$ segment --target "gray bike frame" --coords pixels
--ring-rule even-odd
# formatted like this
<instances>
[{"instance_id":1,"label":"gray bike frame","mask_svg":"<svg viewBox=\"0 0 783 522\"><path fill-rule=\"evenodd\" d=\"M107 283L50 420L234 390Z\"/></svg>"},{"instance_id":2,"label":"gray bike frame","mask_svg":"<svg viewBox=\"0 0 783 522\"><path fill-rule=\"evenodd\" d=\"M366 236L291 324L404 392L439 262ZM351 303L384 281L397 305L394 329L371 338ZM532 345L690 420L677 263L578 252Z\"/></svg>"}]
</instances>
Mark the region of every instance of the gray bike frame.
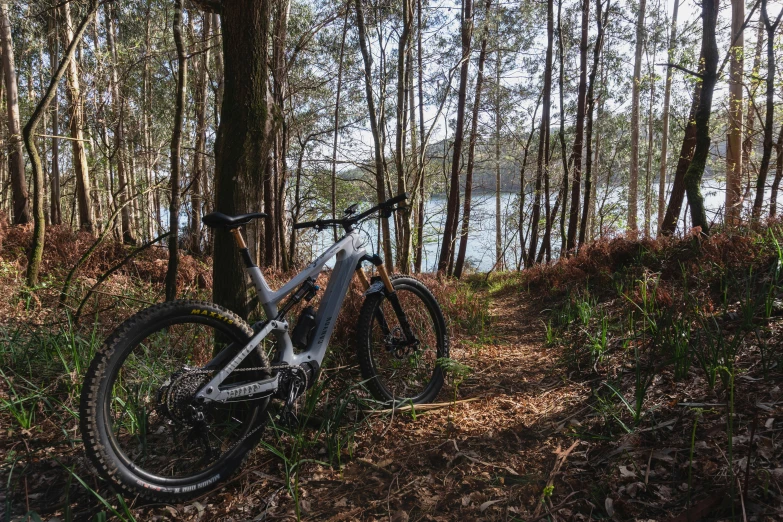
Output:
<instances>
[{"instance_id":1,"label":"gray bike frame","mask_svg":"<svg viewBox=\"0 0 783 522\"><path fill-rule=\"evenodd\" d=\"M275 336L278 347L276 363L286 363L292 367L308 362L322 363L338 315L356 269L365 253L358 231L352 231L335 243L303 270L277 291L272 290L268 285L260 268L256 266L246 268L256 289L261 304L267 318L266 322L256 324L263 326L253 336L210 381L197 392L196 399L202 402L216 401L221 402L246 397L260 398L272 395L278 388L279 374L273 377L249 383L221 389L220 385L270 333ZM274 319L278 314L278 303L300 287L308 278L316 279L328 261L336 256L336 262L328 282L326 290L316 315L314 333L307 347L299 353L295 353L289 333L287 321L279 321ZM215 365L220 355L210 365Z\"/></svg>"}]
</instances>

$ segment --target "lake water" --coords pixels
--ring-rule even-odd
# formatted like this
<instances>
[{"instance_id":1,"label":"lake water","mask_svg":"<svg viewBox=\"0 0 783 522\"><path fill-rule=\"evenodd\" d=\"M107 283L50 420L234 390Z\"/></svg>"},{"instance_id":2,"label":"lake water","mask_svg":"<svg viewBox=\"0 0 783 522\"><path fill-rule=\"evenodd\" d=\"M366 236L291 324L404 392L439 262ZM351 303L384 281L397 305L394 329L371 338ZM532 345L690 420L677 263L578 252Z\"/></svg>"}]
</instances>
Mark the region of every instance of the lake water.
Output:
<instances>
[{"instance_id":1,"label":"lake water","mask_svg":"<svg viewBox=\"0 0 783 522\"><path fill-rule=\"evenodd\" d=\"M483 273L492 269L495 264L495 194L474 194L471 215L471 223L466 252L466 261L474 269ZM423 252L423 270L432 271L436 268L445 216L446 200L445 196L432 196L425 205L425 238ZM503 238L506 266L516 266L520 250L516 230L517 194L501 192L501 206ZM599 187L597 197L599 203L604 200L605 208L620 208L620 221L604 222L609 225L608 234L614 235L622 232L625 222L625 202L627 198L625 187ZM725 200L725 185L722 180L708 179L703 182L702 192L709 221L720 221ZM365 247L368 251L377 252L377 221L365 222L364 230L368 243ZM313 247L316 252L322 251L331 244L331 234L324 232L319 234ZM656 230L657 185L653 195L653 222L650 229ZM639 201L639 223L641 228L643 222L644 203ZM686 216L687 203L684 203L679 226L684 231L683 220ZM555 231L554 250L559 248L559 231ZM752 192L744 207L747 211L753 199ZM526 199L528 206L532 198L528 195ZM688 215L688 226L690 226L690 216ZM767 188L767 201L770 196Z\"/></svg>"}]
</instances>

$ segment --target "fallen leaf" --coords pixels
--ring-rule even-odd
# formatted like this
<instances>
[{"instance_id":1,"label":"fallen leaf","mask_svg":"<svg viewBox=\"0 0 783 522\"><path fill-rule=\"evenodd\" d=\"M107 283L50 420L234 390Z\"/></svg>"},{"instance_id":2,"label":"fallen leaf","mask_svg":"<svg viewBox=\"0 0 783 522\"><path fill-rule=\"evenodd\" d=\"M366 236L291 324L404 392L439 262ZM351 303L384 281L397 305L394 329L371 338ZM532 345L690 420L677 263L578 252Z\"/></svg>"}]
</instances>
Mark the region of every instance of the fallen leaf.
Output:
<instances>
[{"instance_id":1,"label":"fallen leaf","mask_svg":"<svg viewBox=\"0 0 783 522\"><path fill-rule=\"evenodd\" d=\"M609 497L608 496L605 500L605 509L609 517L612 517L614 514L613 500Z\"/></svg>"},{"instance_id":2,"label":"fallen leaf","mask_svg":"<svg viewBox=\"0 0 783 522\"><path fill-rule=\"evenodd\" d=\"M504 499L497 499L499 500L495 500L487 501L481 504L479 508L482 513L488 508L493 505L502 501Z\"/></svg>"},{"instance_id":3,"label":"fallen leaf","mask_svg":"<svg viewBox=\"0 0 783 522\"><path fill-rule=\"evenodd\" d=\"M622 478L635 478L636 474L635 470L630 469L626 466L622 464L619 468L620 474Z\"/></svg>"}]
</instances>

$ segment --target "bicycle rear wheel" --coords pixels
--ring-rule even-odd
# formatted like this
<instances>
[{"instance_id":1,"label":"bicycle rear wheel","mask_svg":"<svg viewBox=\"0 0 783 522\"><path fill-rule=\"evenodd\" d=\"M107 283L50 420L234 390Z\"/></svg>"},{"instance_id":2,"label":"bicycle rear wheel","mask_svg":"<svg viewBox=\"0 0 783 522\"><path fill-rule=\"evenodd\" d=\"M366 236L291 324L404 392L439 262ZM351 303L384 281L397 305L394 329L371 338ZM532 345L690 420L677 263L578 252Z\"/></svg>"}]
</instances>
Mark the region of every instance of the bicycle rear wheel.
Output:
<instances>
[{"instance_id":1,"label":"bicycle rear wheel","mask_svg":"<svg viewBox=\"0 0 783 522\"><path fill-rule=\"evenodd\" d=\"M205 365L221 350L236 350L249 342L253 331L243 320L231 312L214 304L194 301L176 301L153 306L134 315L115 330L95 357L85 377L80 406L80 423L86 453L102 476L128 493L159 501L176 501L200 494L228 478L240 467L248 453L260 439L265 421L268 398L234 403L209 403L200 410L193 405L192 397L220 368L205 369ZM269 362L260 348L250 354L223 384L253 381L268 377Z\"/></svg>"},{"instance_id":2,"label":"bicycle rear wheel","mask_svg":"<svg viewBox=\"0 0 783 522\"><path fill-rule=\"evenodd\" d=\"M357 330L357 353L362 374L373 397L385 404L407 402L416 404L432 402L436 398L444 383L443 370L436 360L449 356L449 338L443 313L436 299L423 283L409 276L393 276L392 283L415 340L406 339L400 320L385 293L373 293L366 298L361 310Z\"/></svg>"}]
</instances>

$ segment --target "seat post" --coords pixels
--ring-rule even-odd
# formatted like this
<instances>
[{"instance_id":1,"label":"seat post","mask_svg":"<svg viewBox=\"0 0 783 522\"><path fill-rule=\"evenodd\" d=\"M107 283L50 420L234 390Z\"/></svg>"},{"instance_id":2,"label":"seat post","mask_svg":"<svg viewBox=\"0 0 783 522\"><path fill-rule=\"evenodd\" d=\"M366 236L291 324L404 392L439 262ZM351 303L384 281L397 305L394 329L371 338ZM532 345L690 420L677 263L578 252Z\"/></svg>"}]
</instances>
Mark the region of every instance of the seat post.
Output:
<instances>
[{"instance_id":1,"label":"seat post","mask_svg":"<svg viewBox=\"0 0 783 522\"><path fill-rule=\"evenodd\" d=\"M238 247L244 263L247 268L251 268L256 266L253 262L251 257L246 243L239 227L231 228L230 231L233 236L236 243Z\"/></svg>"}]
</instances>

